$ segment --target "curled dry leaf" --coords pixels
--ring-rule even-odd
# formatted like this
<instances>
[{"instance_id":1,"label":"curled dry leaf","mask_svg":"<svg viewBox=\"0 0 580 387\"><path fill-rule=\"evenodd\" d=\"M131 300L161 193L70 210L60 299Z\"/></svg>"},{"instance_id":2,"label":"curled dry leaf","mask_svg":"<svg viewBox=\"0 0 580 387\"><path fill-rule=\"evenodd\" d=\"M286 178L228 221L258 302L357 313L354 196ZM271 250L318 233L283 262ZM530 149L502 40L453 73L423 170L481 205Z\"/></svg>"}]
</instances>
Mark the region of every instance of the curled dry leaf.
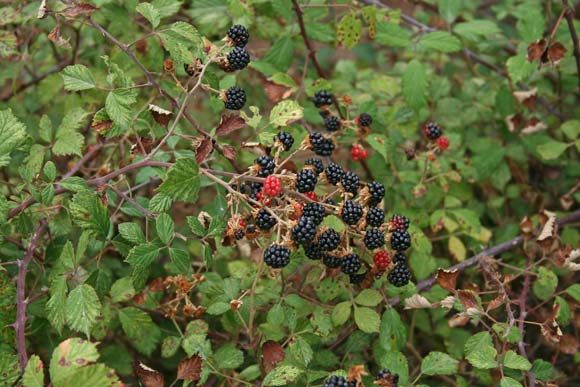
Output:
<instances>
[{"instance_id":1,"label":"curled dry leaf","mask_svg":"<svg viewBox=\"0 0 580 387\"><path fill-rule=\"evenodd\" d=\"M539 39L529 45L527 49L527 57L528 61L532 62L536 60L541 58L545 51L547 46L547 43L545 39Z\"/></svg>"},{"instance_id":2,"label":"curled dry leaf","mask_svg":"<svg viewBox=\"0 0 580 387\"><path fill-rule=\"evenodd\" d=\"M535 133L541 131L545 130L548 128L546 124L538 119L534 117L532 118L526 122L524 129L522 129L521 134L523 135L527 135Z\"/></svg>"},{"instance_id":3,"label":"curled dry leaf","mask_svg":"<svg viewBox=\"0 0 580 387\"><path fill-rule=\"evenodd\" d=\"M477 300L473 291L467 290L459 290L457 293L459 299L461 303L466 310L472 308L479 309L479 305Z\"/></svg>"},{"instance_id":4,"label":"curled dry leaf","mask_svg":"<svg viewBox=\"0 0 580 387\"><path fill-rule=\"evenodd\" d=\"M67 8L63 11L64 15L65 15L69 17L74 17L72 18L82 15L89 15L93 13L98 10L98 8L91 4L84 2L78 2L72 6Z\"/></svg>"},{"instance_id":5,"label":"curled dry leaf","mask_svg":"<svg viewBox=\"0 0 580 387\"><path fill-rule=\"evenodd\" d=\"M556 321L556 317L560 309L560 304L554 304L553 307L552 312L548 318L544 322L541 327L541 333L549 342L554 343L559 343L562 336L562 332L557 322Z\"/></svg>"},{"instance_id":6,"label":"curled dry leaf","mask_svg":"<svg viewBox=\"0 0 580 387\"><path fill-rule=\"evenodd\" d=\"M534 230L534 226L531 220L528 216L525 216L520 223L520 229L522 233L526 238L530 238L532 235Z\"/></svg>"},{"instance_id":7,"label":"curled dry leaf","mask_svg":"<svg viewBox=\"0 0 580 387\"><path fill-rule=\"evenodd\" d=\"M204 137L199 144L196 149L196 153L195 158L197 164L201 164L213 150L213 140L209 137Z\"/></svg>"},{"instance_id":8,"label":"curled dry leaf","mask_svg":"<svg viewBox=\"0 0 580 387\"><path fill-rule=\"evenodd\" d=\"M188 358L181 360L178 365L177 372L177 378L183 380L197 381L201 379L202 361L201 357L197 354Z\"/></svg>"},{"instance_id":9,"label":"curled dry leaf","mask_svg":"<svg viewBox=\"0 0 580 387\"><path fill-rule=\"evenodd\" d=\"M547 58L550 63L554 66L556 66L564 56L567 51L567 49L562 43L558 42L555 42L548 48L547 53Z\"/></svg>"},{"instance_id":10,"label":"curled dry leaf","mask_svg":"<svg viewBox=\"0 0 580 387\"><path fill-rule=\"evenodd\" d=\"M60 28L59 26L55 26L52 31L48 34L48 38L52 41L58 46L63 48L70 49L71 47L69 40L62 37Z\"/></svg>"},{"instance_id":11,"label":"curled dry leaf","mask_svg":"<svg viewBox=\"0 0 580 387\"><path fill-rule=\"evenodd\" d=\"M164 109L158 106L150 103L148 108L152 115L154 120L162 126L166 128L173 114L172 112Z\"/></svg>"},{"instance_id":12,"label":"curled dry leaf","mask_svg":"<svg viewBox=\"0 0 580 387\"><path fill-rule=\"evenodd\" d=\"M364 387L364 384L362 382L362 377L368 375L368 374L365 370L365 369L364 365L353 365L355 366L351 366L348 372L347 380L350 381L356 381L356 386L359 387Z\"/></svg>"},{"instance_id":13,"label":"curled dry leaf","mask_svg":"<svg viewBox=\"0 0 580 387\"><path fill-rule=\"evenodd\" d=\"M448 296L441 301L440 301L439 305L444 308L448 309L452 309L454 307L456 299L455 296Z\"/></svg>"},{"instance_id":14,"label":"curled dry leaf","mask_svg":"<svg viewBox=\"0 0 580 387\"><path fill-rule=\"evenodd\" d=\"M164 377L162 374L155 370L146 366L146 365L140 362L135 362L133 367L136 375L140 381L143 386L148 387L164 387Z\"/></svg>"},{"instance_id":15,"label":"curled dry leaf","mask_svg":"<svg viewBox=\"0 0 580 387\"><path fill-rule=\"evenodd\" d=\"M447 270L439 268L436 276L436 280L439 285L446 290L451 292L455 290L457 281L458 271L457 269L451 270Z\"/></svg>"},{"instance_id":16,"label":"curled dry leaf","mask_svg":"<svg viewBox=\"0 0 580 387\"><path fill-rule=\"evenodd\" d=\"M234 114L227 115L223 114L221 120L216 130L216 135L223 136L228 134L234 131L243 128L247 122L241 116Z\"/></svg>"},{"instance_id":17,"label":"curled dry leaf","mask_svg":"<svg viewBox=\"0 0 580 387\"><path fill-rule=\"evenodd\" d=\"M537 239L538 242L542 242L553 239L555 236L555 227L556 217L555 213L545 210L540 214L540 220L543 225L542 229Z\"/></svg>"},{"instance_id":18,"label":"curled dry leaf","mask_svg":"<svg viewBox=\"0 0 580 387\"><path fill-rule=\"evenodd\" d=\"M293 93L294 88L279 84L272 81L268 79L262 79L262 81L266 94L270 101L276 103L289 97Z\"/></svg>"},{"instance_id":19,"label":"curled dry leaf","mask_svg":"<svg viewBox=\"0 0 580 387\"><path fill-rule=\"evenodd\" d=\"M537 95L537 88L533 88L533 89L525 91L517 91L513 92L514 97L521 103L528 99Z\"/></svg>"},{"instance_id":20,"label":"curled dry leaf","mask_svg":"<svg viewBox=\"0 0 580 387\"><path fill-rule=\"evenodd\" d=\"M574 200L570 194L566 194L559 198L560 204L562 206L563 210L567 211L571 208L575 201Z\"/></svg>"},{"instance_id":21,"label":"curled dry leaf","mask_svg":"<svg viewBox=\"0 0 580 387\"><path fill-rule=\"evenodd\" d=\"M47 5L46 6L47 1L46 0L42 0L38 10L37 17L39 19L41 19L45 18L48 10Z\"/></svg>"},{"instance_id":22,"label":"curled dry leaf","mask_svg":"<svg viewBox=\"0 0 580 387\"><path fill-rule=\"evenodd\" d=\"M221 147L223 156L230 160L234 160L236 158L237 154L237 152L235 148L229 145L224 145Z\"/></svg>"},{"instance_id":23,"label":"curled dry leaf","mask_svg":"<svg viewBox=\"0 0 580 387\"><path fill-rule=\"evenodd\" d=\"M491 300L486 309L486 312L488 312L497 308L503 304L505 300L505 295L502 294Z\"/></svg>"},{"instance_id":24,"label":"curled dry leaf","mask_svg":"<svg viewBox=\"0 0 580 387\"><path fill-rule=\"evenodd\" d=\"M573 249L565 259L564 263L564 267L570 270L575 271L580 271L580 263L576 263L576 261L580 256L580 249L575 249L574 251Z\"/></svg>"},{"instance_id":25,"label":"curled dry leaf","mask_svg":"<svg viewBox=\"0 0 580 387\"><path fill-rule=\"evenodd\" d=\"M414 309L433 308L433 304L430 302L423 296L419 294L416 294L406 299L405 300L405 309Z\"/></svg>"},{"instance_id":26,"label":"curled dry leaf","mask_svg":"<svg viewBox=\"0 0 580 387\"><path fill-rule=\"evenodd\" d=\"M560 342L559 343L559 348L561 352L570 355L574 355L578 352L579 348L579 343L577 339L573 336L568 334L564 334L561 338Z\"/></svg>"},{"instance_id":27,"label":"curled dry leaf","mask_svg":"<svg viewBox=\"0 0 580 387\"><path fill-rule=\"evenodd\" d=\"M450 318L448 322L448 326L451 328L460 327L465 326L470 320L471 319L463 314L464 313L459 313Z\"/></svg>"},{"instance_id":28,"label":"curled dry leaf","mask_svg":"<svg viewBox=\"0 0 580 387\"><path fill-rule=\"evenodd\" d=\"M263 366L266 372L268 372L275 368L277 364L285 359L285 353L283 347L278 343L271 340L267 340L262 346L262 358Z\"/></svg>"},{"instance_id":29,"label":"curled dry leaf","mask_svg":"<svg viewBox=\"0 0 580 387\"><path fill-rule=\"evenodd\" d=\"M510 132L514 132L522 126L524 122L524 117L520 114L522 113L515 113L517 114L507 116L505 120L507 125Z\"/></svg>"}]
</instances>

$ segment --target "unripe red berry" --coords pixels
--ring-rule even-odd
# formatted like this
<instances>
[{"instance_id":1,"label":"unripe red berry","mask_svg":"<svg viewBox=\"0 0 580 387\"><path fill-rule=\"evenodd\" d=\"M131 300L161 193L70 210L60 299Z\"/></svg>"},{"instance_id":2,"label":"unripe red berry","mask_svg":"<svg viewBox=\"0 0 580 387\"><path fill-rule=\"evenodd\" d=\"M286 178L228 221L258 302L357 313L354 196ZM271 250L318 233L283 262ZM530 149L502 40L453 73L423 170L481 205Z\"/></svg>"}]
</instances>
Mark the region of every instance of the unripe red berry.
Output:
<instances>
[{"instance_id":1,"label":"unripe red berry","mask_svg":"<svg viewBox=\"0 0 580 387\"><path fill-rule=\"evenodd\" d=\"M376 267L380 270L386 270L389 265L391 262L391 260L388 252L384 250L381 250L374 254L373 260L374 262Z\"/></svg>"},{"instance_id":2,"label":"unripe red berry","mask_svg":"<svg viewBox=\"0 0 580 387\"><path fill-rule=\"evenodd\" d=\"M436 142L441 151L445 151L449 147L450 143L448 138L446 137L441 137L437 139Z\"/></svg>"},{"instance_id":3,"label":"unripe red berry","mask_svg":"<svg viewBox=\"0 0 580 387\"><path fill-rule=\"evenodd\" d=\"M311 192L307 192L303 194L311 200L316 202L317 200L318 202L318 197L316 193L313 191L309 191Z\"/></svg>"},{"instance_id":4,"label":"unripe red berry","mask_svg":"<svg viewBox=\"0 0 580 387\"><path fill-rule=\"evenodd\" d=\"M265 179L262 191L263 194L267 196L274 197L278 195L282 190L282 184L281 179L275 176L271 175Z\"/></svg>"},{"instance_id":5,"label":"unripe red berry","mask_svg":"<svg viewBox=\"0 0 580 387\"><path fill-rule=\"evenodd\" d=\"M354 144L351 148L350 155L351 153L351 158L355 161L360 161L365 159L368 158L368 151L361 146L360 145Z\"/></svg>"}]
</instances>

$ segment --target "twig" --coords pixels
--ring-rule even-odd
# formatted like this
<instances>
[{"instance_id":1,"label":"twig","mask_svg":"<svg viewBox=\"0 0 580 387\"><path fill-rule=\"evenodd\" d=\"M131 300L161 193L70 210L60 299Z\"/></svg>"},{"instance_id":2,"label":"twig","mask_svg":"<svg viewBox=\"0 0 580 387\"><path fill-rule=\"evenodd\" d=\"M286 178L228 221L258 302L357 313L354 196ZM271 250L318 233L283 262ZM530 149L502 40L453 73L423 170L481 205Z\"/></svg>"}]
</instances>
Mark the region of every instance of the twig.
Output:
<instances>
[{"instance_id":1,"label":"twig","mask_svg":"<svg viewBox=\"0 0 580 387\"><path fill-rule=\"evenodd\" d=\"M14 326L16 337L16 344L19 362L22 369L26 367L28 361L28 357L26 351L25 326L26 322L26 311L29 301L25 297L26 278L28 266L32 260L36 247L41 236L44 232L47 226L46 221L42 219L36 228L31 240L29 246L23 259L18 261L18 274L16 284L17 289L16 306L16 319Z\"/></svg>"},{"instance_id":2,"label":"twig","mask_svg":"<svg viewBox=\"0 0 580 387\"><path fill-rule=\"evenodd\" d=\"M63 180L67 178L72 176L78 172L86 162L93 158L93 156L101 150L104 146L104 142L99 142L91 148L69 171L61 177Z\"/></svg>"},{"instance_id":3,"label":"twig","mask_svg":"<svg viewBox=\"0 0 580 387\"><path fill-rule=\"evenodd\" d=\"M578 91L580 93L580 45L578 35L574 26L573 9L569 4L568 0L562 0L567 10L565 16L573 43L573 54L575 58L577 67L577 75L579 80Z\"/></svg>"},{"instance_id":4,"label":"twig","mask_svg":"<svg viewBox=\"0 0 580 387\"><path fill-rule=\"evenodd\" d=\"M515 238L503 243L485 250L471 257L460 263L450 267L446 270L456 270L461 272L479 263L481 259L487 256L494 256L510 250L522 244L524 239L521 235ZM557 225L562 226L580 220L580 210L573 212L561 219L557 220ZM430 289L434 285L436 281L434 276L429 278L418 283L416 287L419 293ZM402 300L397 296L389 300L389 304L393 306L397 304Z\"/></svg>"},{"instance_id":5,"label":"twig","mask_svg":"<svg viewBox=\"0 0 580 387\"><path fill-rule=\"evenodd\" d=\"M525 318L527 314L526 309L526 300L530 289L531 277L530 275L526 273L524 280L523 288L519 298L519 304L520 312L518 320L518 327L522 334L522 338L518 343L518 348L520 355L527 359L528 357L523 339L525 330ZM527 372L529 387L535 387L535 376L532 370L530 370ZM528 260L528 267L531 262L531 257Z\"/></svg>"},{"instance_id":6,"label":"twig","mask_svg":"<svg viewBox=\"0 0 580 387\"><path fill-rule=\"evenodd\" d=\"M0 101L5 102L9 100L16 95L32 86L36 85L47 77L55 73L59 72L63 69L70 64L74 63L74 57L60 63L50 70L43 74L37 76L32 79L26 83L22 84L9 94L3 97Z\"/></svg>"}]
</instances>

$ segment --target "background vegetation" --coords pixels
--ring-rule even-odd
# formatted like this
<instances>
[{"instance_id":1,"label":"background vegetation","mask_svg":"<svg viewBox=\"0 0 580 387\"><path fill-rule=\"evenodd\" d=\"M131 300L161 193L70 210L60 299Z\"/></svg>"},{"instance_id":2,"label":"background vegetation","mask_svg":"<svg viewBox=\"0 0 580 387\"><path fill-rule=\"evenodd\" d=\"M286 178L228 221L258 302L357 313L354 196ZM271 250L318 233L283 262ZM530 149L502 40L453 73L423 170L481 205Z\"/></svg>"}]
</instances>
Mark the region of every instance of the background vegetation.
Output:
<instances>
[{"instance_id":1,"label":"background vegetation","mask_svg":"<svg viewBox=\"0 0 580 387\"><path fill-rule=\"evenodd\" d=\"M472 1L177 0L81 1L3 1L0 10L0 164L2 168L0 206L0 386L32 386L208 385L321 385L330 374L345 375L368 387L383 367L399 375L400 386L580 386L579 306L580 139L578 17L573 1ZM364 181L379 180L387 189L383 205L388 216L399 212L410 218L412 283L397 289L384 276L354 287L345 276L305 258L302 248L294 251L289 266L273 272L262 263L263 250L278 236L262 235L255 239L231 240L232 217L251 218L251 209L225 187L248 169L282 128L296 138L290 162L300 167L313 152L298 148L310 130L323 131L323 119L309 100L319 89L331 90L347 121L366 111L374 118L369 133L359 130L341 131L330 159L357 173ZM250 30L250 64L243 72L224 72L212 59L231 25L240 23ZM235 85L245 88L248 101L240 113L225 111L219 92ZM424 136L423 124L438 121L451 145L444 152ZM353 143L365 147L370 156L360 163L349 158ZM357 245L364 262L372 266L372 255ZM200 60L192 78L183 65L194 65Z\"/></svg>"}]
</instances>

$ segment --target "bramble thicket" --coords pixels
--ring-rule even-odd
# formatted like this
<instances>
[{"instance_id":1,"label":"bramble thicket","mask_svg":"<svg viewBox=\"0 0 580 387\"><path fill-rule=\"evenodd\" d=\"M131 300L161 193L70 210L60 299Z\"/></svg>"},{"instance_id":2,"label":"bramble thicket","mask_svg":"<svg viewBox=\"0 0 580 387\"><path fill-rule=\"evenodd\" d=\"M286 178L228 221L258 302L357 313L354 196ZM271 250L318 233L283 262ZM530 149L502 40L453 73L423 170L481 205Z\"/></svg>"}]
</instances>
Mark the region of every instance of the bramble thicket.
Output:
<instances>
[{"instance_id":1,"label":"bramble thicket","mask_svg":"<svg viewBox=\"0 0 580 387\"><path fill-rule=\"evenodd\" d=\"M568 0L416 0L152 0L148 2L112 0L0 1L0 387L228 386L398 387L409 386L580 386L580 226L580 5Z\"/></svg>"}]
</instances>

